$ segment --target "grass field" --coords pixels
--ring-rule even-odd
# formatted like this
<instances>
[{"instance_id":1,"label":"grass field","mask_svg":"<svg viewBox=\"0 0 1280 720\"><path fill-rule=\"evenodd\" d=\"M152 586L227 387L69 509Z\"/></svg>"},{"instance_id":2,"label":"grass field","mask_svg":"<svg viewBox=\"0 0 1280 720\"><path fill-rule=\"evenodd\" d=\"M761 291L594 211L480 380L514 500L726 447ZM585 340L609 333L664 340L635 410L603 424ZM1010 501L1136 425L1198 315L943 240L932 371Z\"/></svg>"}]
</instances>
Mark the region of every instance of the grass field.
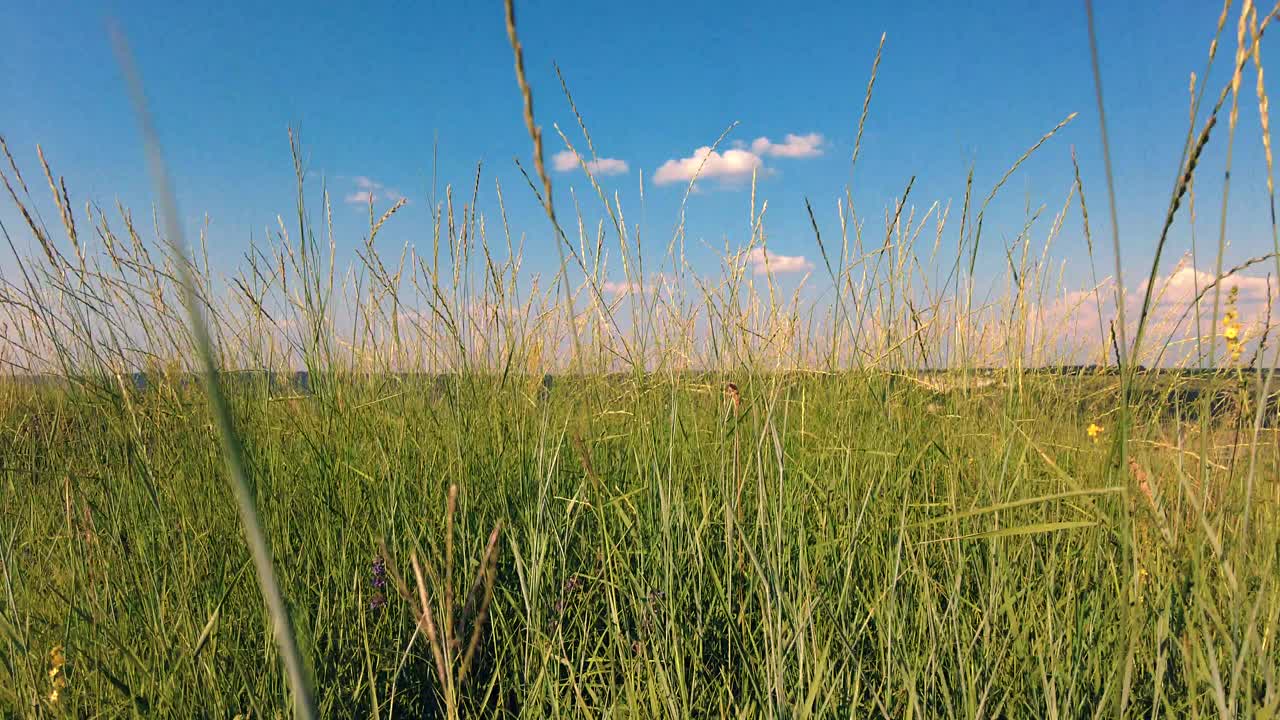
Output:
<instances>
[{"instance_id":1,"label":"grass field","mask_svg":"<svg viewBox=\"0 0 1280 720\"><path fill-rule=\"evenodd\" d=\"M1104 233L1078 179L1053 222L1030 223L1005 248L1009 266L989 293L973 276L988 194L969 187L957 214L901 203L886 210L883 229L864 228L849 194L815 239L828 292L816 304L747 269L745 257L764 243L764 202L752 190L749 245L727 255L719 278L700 275L683 263L683 230L658 240L669 254L654 268L618 200L598 192L600 226L556 214L512 16L508 24L536 157L526 176L549 216L542 240L557 246L561 272L537 285L522 271L524 247L500 208L476 209L471 182L441 197L429 243L382 258L374 241L401 206L371 213L353 268L336 268L328 198L307 184L299 150L297 212L226 278L212 271L202 237L189 255L159 161L155 226L122 208L79 207L42 156L34 176L7 149L2 181L37 253L20 254L19 228L3 227L18 271L3 277L0 403L0 715L39 717L947 717L1280 717L1280 451L1270 316L1240 319L1224 258L1227 217L1217 242L1218 278L1172 314L1150 295L1128 318L1103 319L1103 289L1081 296L1093 334L1066 335L1067 318L1046 311L1060 292L1050 250L1066 213L1094 213L1088 260ZM1245 3L1231 84L1196 94L1168 224L1194 195L1196 161L1209 139L1230 144L1267 16ZM1280 268L1272 254L1247 265Z\"/></svg>"},{"instance_id":2,"label":"grass field","mask_svg":"<svg viewBox=\"0 0 1280 720\"><path fill-rule=\"evenodd\" d=\"M882 373L796 373L734 375L738 405L721 377L566 379L552 383L485 378L349 380L300 399L286 388L243 387L232 395L252 487L323 715L417 715L436 707L439 686L432 654L416 625L416 582L409 558L418 553L437 627L458 623L457 675L478 615L483 639L456 691L463 708L504 708L538 716L838 715L1079 716L1116 702L1173 716L1229 710L1250 717L1276 705L1276 436L1268 429L1255 445L1233 436L1230 418L1214 425L1211 455L1200 463L1196 425L1157 419L1134 426L1130 473L1112 473L1114 445L1085 433L1116 395L1117 379L1027 375L1019 386L939 394ZM107 715L269 715L289 701L207 412L198 392L163 386L101 400L64 390L8 388L1 453L5 459L6 702L15 710L49 691L49 647L63 646L67 661L61 711L93 708ZM492 603L484 614L462 610L493 527L499 525ZM1241 536L1241 490L1250 453L1259 448L1253 538ZM459 488L450 543L446 510L450 485ZM387 582L377 585L375 559L385 557Z\"/></svg>"}]
</instances>

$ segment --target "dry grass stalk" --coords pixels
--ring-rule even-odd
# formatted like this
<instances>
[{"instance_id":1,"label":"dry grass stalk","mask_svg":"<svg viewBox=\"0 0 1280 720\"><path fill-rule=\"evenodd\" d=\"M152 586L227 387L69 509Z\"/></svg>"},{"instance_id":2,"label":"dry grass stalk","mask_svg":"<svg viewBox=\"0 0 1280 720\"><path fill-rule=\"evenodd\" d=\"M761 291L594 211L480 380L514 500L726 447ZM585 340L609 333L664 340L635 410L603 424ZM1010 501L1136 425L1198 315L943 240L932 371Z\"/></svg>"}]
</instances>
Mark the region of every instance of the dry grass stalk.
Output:
<instances>
[{"instance_id":1,"label":"dry grass stalk","mask_svg":"<svg viewBox=\"0 0 1280 720\"><path fill-rule=\"evenodd\" d=\"M460 607L455 607L454 565L453 558L455 519L457 512L458 485L450 485L444 518L445 536L445 555L442 559L442 575L434 572L431 565L424 565L416 550L409 552L414 584L412 591L404 581L385 544L381 544L381 555L386 565L387 572L400 596L409 603L429 647L439 688L450 717L456 717L460 706L460 693L475 669L481 637L487 626L495 586L502 522L496 523L490 533L471 585ZM466 636L465 647L461 641Z\"/></svg>"}]
</instances>

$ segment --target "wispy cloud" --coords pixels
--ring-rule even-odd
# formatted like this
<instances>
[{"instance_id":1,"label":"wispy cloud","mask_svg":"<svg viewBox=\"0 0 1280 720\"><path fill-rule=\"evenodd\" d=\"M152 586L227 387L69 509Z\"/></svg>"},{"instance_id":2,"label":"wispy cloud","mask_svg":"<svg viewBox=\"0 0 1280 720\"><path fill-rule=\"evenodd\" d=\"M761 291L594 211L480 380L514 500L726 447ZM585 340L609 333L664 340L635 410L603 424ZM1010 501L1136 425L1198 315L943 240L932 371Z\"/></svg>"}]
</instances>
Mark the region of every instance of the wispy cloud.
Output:
<instances>
[{"instance_id":1,"label":"wispy cloud","mask_svg":"<svg viewBox=\"0 0 1280 720\"><path fill-rule=\"evenodd\" d=\"M626 174L629 170L629 166L626 161L614 158L598 158L594 160L587 160L585 164L592 174L604 176ZM577 156L572 150L564 150L552 156L552 167L558 172L573 172L581 167Z\"/></svg>"},{"instance_id":2,"label":"wispy cloud","mask_svg":"<svg viewBox=\"0 0 1280 720\"><path fill-rule=\"evenodd\" d=\"M664 273L657 273L652 275L643 284L638 280L605 281L601 288L603 294L616 298L627 295L644 293L651 294L660 292L665 289L671 288L674 282L672 277Z\"/></svg>"},{"instance_id":3,"label":"wispy cloud","mask_svg":"<svg viewBox=\"0 0 1280 720\"><path fill-rule=\"evenodd\" d=\"M764 156L788 158L811 158L823 154L824 137L818 133L811 133L803 135L788 133L782 143L775 143L763 136L755 139L751 144L751 151L760 156Z\"/></svg>"},{"instance_id":4,"label":"wispy cloud","mask_svg":"<svg viewBox=\"0 0 1280 720\"><path fill-rule=\"evenodd\" d=\"M639 293L642 289L640 283L628 281L607 281L603 283L602 290L604 294L612 296L619 296L634 293Z\"/></svg>"},{"instance_id":5,"label":"wispy cloud","mask_svg":"<svg viewBox=\"0 0 1280 720\"><path fill-rule=\"evenodd\" d=\"M366 176L357 176L352 179L356 189L344 196L344 202L354 205L368 205L370 201L377 202L395 203L407 198L397 190L385 187L382 183L377 182Z\"/></svg>"},{"instance_id":6,"label":"wispy cloud","mask_svg":"<svg viewBox=\"0 0 1280 720\"><path fill-rule=\"evenodd\" d=\"M761 275L770 273L781 274L811 271L814 266L806 257L781 255L769 252L763 248L754 248L746 255L746 262L751 268L754 274Z\"/></svg>"}]
</instances>

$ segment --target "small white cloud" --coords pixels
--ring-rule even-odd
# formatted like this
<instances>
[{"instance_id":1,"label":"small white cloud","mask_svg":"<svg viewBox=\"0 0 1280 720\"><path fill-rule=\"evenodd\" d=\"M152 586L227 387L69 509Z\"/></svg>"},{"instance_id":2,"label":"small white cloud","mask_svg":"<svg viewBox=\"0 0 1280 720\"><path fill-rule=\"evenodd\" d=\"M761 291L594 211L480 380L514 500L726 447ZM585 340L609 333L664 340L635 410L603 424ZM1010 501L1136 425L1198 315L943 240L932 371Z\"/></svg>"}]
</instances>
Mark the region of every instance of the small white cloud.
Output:
<instances>
[{"instance_id":1,"label":"small white cloud","mask_svg":"<svg viewBox=\"0 0 1280 720\"><path fill-rule=\"evenodd\" d=\"M600 158L593 160L587 160L585 164L592 174L604 176L626 174L629 170L629 166L626 161L614 158ZM572 150L564 150L553 155L552 160L553 168L558 172L571 172L580 168L578 157Z\"/></svg>"},{"instance_id":2,"label":"small white cloud","mask_svg":"<svg viewBox=\"0 0 1280 720\"><path fill-rule=\"evenodd\" d=\"M367 205L372 201L393 204L406 199L397 189L387 188L382 184L366 176L354 176L353 181L357 190L345 195L344 202L354 205Z\"/></svg>"},{"instance_id":3,"label":"small white cloud","mask_svg":"<svg viewBox=\"0 0 1280 720\"><path fill-rule=\"evenodd\" d=\"M783 143L773 143L766 137L760 137L754 140L751 145L752 152L760 156L791 158L806 158L815 157L823 154L822 144L826 141L820 133L811 133L803 135L788 133Z\"/></svg>"},{"instance_id":4,"label":"small white cloud","mask_svg":"<svg viewBox=\"0 0 1280 720\"><path fill-rule=\"evenodd\" d=\"M653 176L654 183L658 185L689 181L695 177L719 179L724 185L749 179L753 173L769 174L771 170L764 165L763 157L790 158L811 158L823 154L825 139L819 132L800 135L789 132L783 142L775 143L763 136L755 139L749 146L744 141L736 140L730 144L730 148L720 152L704 146L696 149L690 157L669 160L659 167Z\"/></svg>"},{"instance_id":5,"label":"small white cloud","mask_svg":"<svg viewBox=\"0 0 1280 720\"><path fill-rule=\"evenodd\" d=\"M620 281L606 281L603 285L602 290L605 295L618 296L641 292L642 289L640 283L636 282Z\"/></svg>"},{"instance_id":6,"label":"small white cloud","mask_svg":"<svg viewBox=\"0 0 1280 720\"><path fill-rule=\"evenodd\" d=\"M673 279L670 275L663 273L652 274L643 284L637 280L605 281L601 288L603 294L615 297L641 293L654 294L672 287Z\"/></svg>"},{"instance_id":7,"label":"small white cloud","mask_svg":"<svg viewBox=\"0 0 1280 720\"><path fill-rule=\"evenodd\" d=\"M746 262L752 269L753 273L758 275L770 273L779 274L811 271L814 266L805 256L789 256L772 253L762 248L754 248L746 255Z\"/></svg>"},{"instance_id":8,"label":"small white cloud","mask_svg":"<svg viewBox=\"0 0 1280 720\"><path fill-rule=\"evenodd\" d=\"M553 155L552 160L553 169L559 172L568 172L572 171L578 167L578 162L576 154L569 150L563 150Z\"/></svg>"},{"instance_id":9,"label":"small white cloud","mask_svg":"<svg viewBox=\"0 0 1280 720\"><path fill-rule=\"evenodd\" d=\"M615 175L624 174L629 171L629 167L627 163L621 159L609 158L600 158L596 160L588 161L587 165L593 174L606 175Z\"/></svg>"},{"instance_id":10,"label":"small white cloud","mask_svg":"<svg viewBox=\"0 0 1280 720\"><path fill-rule=\"evenodd\" d=\"M763 160L753 152L740 149L728 149L722 153L705 146L697 149L690 157L668 160L658 168L653 177L654 184L661 185L679 182L688 182L696 176L700 178L712 178L727 182L741 181L750 178L753 173L763 168Z\"/></svg>"}]
</instances>

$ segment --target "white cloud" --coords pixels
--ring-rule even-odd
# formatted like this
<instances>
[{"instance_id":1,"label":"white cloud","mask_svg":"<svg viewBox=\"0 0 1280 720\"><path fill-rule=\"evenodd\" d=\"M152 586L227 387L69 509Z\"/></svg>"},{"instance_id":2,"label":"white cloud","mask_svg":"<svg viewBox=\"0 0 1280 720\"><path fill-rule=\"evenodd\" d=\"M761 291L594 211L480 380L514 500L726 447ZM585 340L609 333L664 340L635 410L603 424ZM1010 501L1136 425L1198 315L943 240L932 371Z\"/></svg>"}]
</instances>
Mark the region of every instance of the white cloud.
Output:
<instances>
[{"instance_id":1,"label":"white cloud","mask_svg":"<svg viewBox=\"0 0 1280 720\"><path fill-rule=\"evenodd\" d=\"M587 164L593 174L608 175L624 174L629 171L629 167L627 163L621 159L609 158L600 158L596 160L588 161Z\"/></svg>"},{"instance_id":2,"label":"white cloud","mask_svg":"<svg viewBox=\"0 0 1280 720\"><path fill-rule=\"evenodd\" d=\"M809 158L818 156L823 153L822 146L825 140L820 133L811 133L803 135L788 133L783 143L773 143L766 137L760 137L751 142L751 151L760 156L765 156L791 158Z\"/></svg>"},{"instance_id":3,"label":"white cloud","mask_svg":"<svg viewBox=\"0 0 1280 720\"><path fill-rule=\"evenodd\" d=\"M1158 279L1155 294L1162 305L1185 305L1194 301L1196 295L1212 283L1214 274L1193 268L1184 258L1167 277ZM1241 304L1265 304L1268 298L1268 280L1264 277L1237 274L1226 278L1221 284L1222 302L1225 302L1227 296L1233 287L1238 289L1239 300ZM1213 291L1211 290L1202 298L1202 302L1212 302ZM1138 288L1138 293L1145 293L1148 282L1144 281ZM1272 295L1276 293L1277 283L1273 280L1269 289Z\"/></svg>"},{"instance_id":4,"label":"white cloud","mask_svg":"<svg viewBox=\"0 0 1280 720\"><path fill-rule=\"evenodd\" d=\"M395 189L386 187L381 183L377 182L366 176L356 176L352 179L357 189L345 195L343 199L347 204L367 206L372 201L393 204L402 200L406 197Z\"/></svg>"},{"instance_id":5,"label":"white cloud","mask_svg":"<svg viewBox=\"0 0 1280 720\"><path fill-rule=\"evenodd\" d=\"M662 273L658 273L651 276L643 285L637 280L605 281L601 288L603 294L615 297L645 292L650 294L657 293L671 286L673 281L669 275Z\"/></svg>"},{"instance_id":6,"label":"white cloud","mask_svg":"<svg viewBox=\"0 0 1280 720\"><path fill-rule=\"evenodd\" d=\"M772 171L764 165L763 157L788 158L809 158L822 155L825 139L819 132L800 135L788 132L783 142L775 143L763 136L755 139L749 147L742 141L733 142L731 148L720 152L706 146L698 148L690 157L669 160L662 164L653 175L653 180L656 185L690 181L696 177L718 179L725 185L747 180L755 173L767 174Z\"/></svg>"},{"instance_id":7,"label":"white cloud","mask_svg":"<svg viewBox=\"0 0 1280 720\"><path fill-rule=\"evenodd\" d=\"M592 174L604 176L626 174L629 170L629 166L626 161L614 158L600 158L593 160L587 160L585 164ZM581 167L577 156L572 150L564 150L553 155L552 160L553 168L558 172L571 172Z\"/></svg>"},{"instance_id":8,"label":"white cloud","mask_svg":"<svg viewBox=\"0 0 1280 720\"><path fill-rule=\"evenodd\" d=\"M702 178L713 178L728 182L744 180L751 177L752 173L763 168L763 161L759 156L749 151L738 149L730 149L720 153L705 146L697 149L689 158L667 160L653 175L654 184L661 185L679 182L687 182L696 176Z\"/></svg>"},{"instance_id":9,"label":"white cloud","mask_svg":"<svg viewBox=\"0 0 1280 720\"><path fill-rule=\"evenodd\" d=\"M602 290L605 295L618 296L641 292L641 286L639 282L617 281L606 281L603 285Z\"/></svg>"},{"instance_id":10,"label":"white cloud","mask_svg":"<svg viewBox=\"0 0 1280 720\"><path fill-rule=\"evenodd\" d=\"M746 260L755 275L766 274L771 272L775 274L806 272L813 269L813 263L803 256L792 256L780 255L769 252L762 248L754 248L746 255Z\"/></svg>"},{"instance_id":11,"label":"white cloud","mask_svg":"<svg viewBox=\"0 0 1280 720\"><path fill-rule=\"evenodd\" d=\"M1200 331L1207 333L1213 324L1214 289L1205 290L1212 282L1214 273L1195 268L1186 257L1167 274L1156 278L1141 362L1153 362L1157 354L1163 352L1162 364L1174 363L1196 350L1197 311L1194 304L1197 294L1203 292L1198 309ZM1099 351L1112 352L1108 329L1117 318L1115 282L1109 278L1101 282L1096 292L1091 289L1068 292L1031 309L1045 336L1076 342L1088 350L1079 357L1096 361ZM1267 277L1239 272L1224 279L1218 286L1221 292L1217 321L1220 328L1231 287L1238 288L1237 310L1245 331L1246 345L1255 342L1261 336L1269 304L1278 300L1279 284L1272 278L1269 295ZM1125 291L1126 340L1133 341L1148 282L1144 280ZM1219 334L1219 353L1222 348Z\"/></svg>"}]
</instances>

